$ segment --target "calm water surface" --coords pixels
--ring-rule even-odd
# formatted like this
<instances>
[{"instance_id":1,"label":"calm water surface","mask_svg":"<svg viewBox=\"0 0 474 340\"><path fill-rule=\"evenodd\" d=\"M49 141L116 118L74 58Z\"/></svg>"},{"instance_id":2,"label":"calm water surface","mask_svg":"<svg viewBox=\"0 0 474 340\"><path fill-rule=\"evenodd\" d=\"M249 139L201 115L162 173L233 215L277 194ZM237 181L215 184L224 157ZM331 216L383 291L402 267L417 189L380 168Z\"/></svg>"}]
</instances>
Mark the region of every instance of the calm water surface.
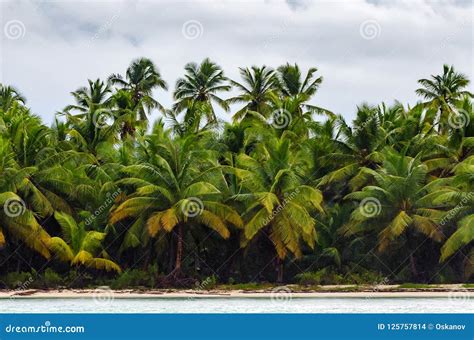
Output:
<instances>
[{"instance_id":1,"label":"calm water surface","mask_svg":"<svg viewBox=\"0 0 474 340\"><path fill-rule=\"evenodd\" d=\"M474 313L474 301L467 299L430 298L298 298L275 300L268 298L144 298L140 299L126 298L100 297L102 298L60 298L0 299L0 313L139 313Z\"/></svg>"}]
</instances>

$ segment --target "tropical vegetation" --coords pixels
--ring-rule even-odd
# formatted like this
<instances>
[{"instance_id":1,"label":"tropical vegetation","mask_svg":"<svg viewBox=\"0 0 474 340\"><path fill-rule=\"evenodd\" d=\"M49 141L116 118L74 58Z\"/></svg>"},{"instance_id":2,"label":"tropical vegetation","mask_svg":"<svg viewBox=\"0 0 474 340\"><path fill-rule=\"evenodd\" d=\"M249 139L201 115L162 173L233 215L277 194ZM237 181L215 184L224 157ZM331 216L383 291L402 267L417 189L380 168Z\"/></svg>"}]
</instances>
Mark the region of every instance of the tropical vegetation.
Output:
<instances>
[{"instance_id":1,"label":"tropical vegetation","mask_svg":"<svg viewBox=\"0 0 474 340\"><path fill-rule=\"evenodd\" d=\"M0 84L0 287L14 288L28 272L47 286L81 287L95 285L160 287L164 286L187 287L198 282L233 284L272 282L299 282L303 284L340 283L379 283L398 282L429 283L474 282L474 119L473 98L467 77L446 64L441 73L419 81L420 101L413 106L363 103L356 108L354 120L317 105L317 92L324 83L315 66L306 71L292 63L273 68L264 65L240 68L241 79L229 79L221 67L209 59L185 65L184 76L177 80L173 94L174 104L166 109L157 98L169 88L156 65L148 58L134 60L123 76L115 73L106 80L88 80L88 85L72 92L71 104L60 111L49 128L32 112L20 90ZM160 114L157 120L150 123L150 113Z\"/></svg>"}]
</instances>

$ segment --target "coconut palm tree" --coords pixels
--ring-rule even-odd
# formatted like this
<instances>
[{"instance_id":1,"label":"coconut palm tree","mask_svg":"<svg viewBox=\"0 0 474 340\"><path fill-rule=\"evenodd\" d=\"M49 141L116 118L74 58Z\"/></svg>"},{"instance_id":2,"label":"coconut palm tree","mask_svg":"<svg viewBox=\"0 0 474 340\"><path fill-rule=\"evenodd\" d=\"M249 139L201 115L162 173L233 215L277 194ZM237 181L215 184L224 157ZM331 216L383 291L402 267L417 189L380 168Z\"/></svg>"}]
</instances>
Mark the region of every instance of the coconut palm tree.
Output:
<instances>
[{"instance_id":1,"label":"coconut palm tree","mask_svg":"<svg viewBox=\"0 0 474 340\"><path fill-rule=\"evenodd\" d=\"M319 186L324 186L339 182L348 182L350 189L359 189L365 182L367 177L365 172L360 170L367 168L374 169L382 161L383 157L381 151L385 146L386 137L383 130L380 125L380 121L377 115L377 108L364 104L357 108L356 118L353 123L353 127L349 126L342 117L338 117L339 130L334 141L335 146L335 150L327 155L323 155L319 160L326 165L332 164L335 168L320 179Z\"/></svg>"},{"instance_id":2,"label":"coconut palm tree","mask_svg":"<svg viewBox=\"0 0 474 340\"><path fill-rule=\"evenodd\" d=\"M114 271L118 273L122 271L119 265L107 258L102 257L97 256L101 254L107 257L107 253L102 248L101 244L107 234L92 230L86 230L85 222L83 220L78 224L73 217L65 213L55 212L54 217L61 227L62 233L62 238L57 236L53 237L49 240L49 249L61 260L75 266L85 266L89 268L108 271Z\"/></svg>"},{"instance_id":3,"label":"coconut palm tree","mask_svg":"<svg viewBox=\"0 0 474 340\"><path fill-rule=\"evenodd\" d=\"M443 133L447 132L449 128L448 122L450 114L455 114L454 108L455 104L465 96L473 97L472 93L466 90L469 84L469 80L464 74L456 72L453 66L445 64L443 66L443 75L432 75L430 79L421 79L417 82L422 86L416 90L416 93L428 101L425 104L436 109L439 113L437 120L439 131Z\"/></svg>"},{"instance_id":4,"label":"coconut palm tree","mask_svg":"<svg viewBox=\"0 0 474 340\"><path fill-rule=\"evenodd\" d=\"M26 100L24 96L15 88L11 86L8 86L0 84L0 109L5 112L9 110L12 106L14 103L25 104Z\"/></svg>"},{"instance_id":5,"label":"coconut palm tree","mask_svg":"<svg viewBox=\"0 0 474 340\"><path fill-rule=\"evenodd\" d=\"M84 114L87 112L92 112L99 108L108 107L110 103L110 98L111 90L110 86L99 79L93 81L89 79L88 81L89 87L82 87L71 93L77 103L74 105L68 105L64 110L68 112L72 110L80 111L78 113Z\"/></svg>"},{"instance_id":6,"label":"coconut palm tree","mask_svg":"<svg viewBox=\"0 0 474 340\"><path fill-rule=\"evenodd\" d=\"M230 81L233 86L239 89L241 93L237 96L227 99L228 104L239 103L244 103L245 105L234 114L233 119L238 120L243 119L246 115L248 111L255 111L267 118L271 112L270 99L270 93L276 89L277 81L274 70L266 66L258 67L253 65L251 69L247 68L239 68L243 83L232 80Z\"/></svg>"},{"instance_id":7,"label":"coconut palm tree","mask_svg":"<svg viewBox=\"0 0 474 340\"><path fill-rule=\"evenodd\" d=\"M217 103L223 110L228 111L229 107L226 101L217 95L221 92L227 92L232 88L226 82L227 80L222 69L208 58L206 58L199 65L195 63L188 63L185 67L186 74L176 82L176 88L173 95L176 102L173 106L173 110L178 113L187 110L186 121L198 115L205 115L209 122L215 122L217 119L212 103Z\"/></svg>"},{"instance_id":8,"label":"coconut palm tree","mask_svg":"<svg viewBox=\"0 0 474 340\"><path fill-rule=\"evenodd\" d=\"M350 220L342 230L347 235L353 235L359 233L376 233L378 237L377 249L381 252L386 252L389 248L400 247L396 241L401 239L406 241L408 245L411 270L414 278L418 278L418 273L415 256L417 246L415 242L417 235L421 234L437 242L443 241L444 235L438 224L444 214L446 204L437 204L432 200L433 192L441 190L432 183L428 182L427 167L420 162L418 158L413 158L388 150L385 154L383 165L376 170L366 169L373 179L373 185L366 186L361 190L346 195L345 199L359 202L359 207L354 210Z\"/></svg>"},{"instance_id":9,"label":"coconut palm tree","mask_svg":"<svg viewBox=\"0 0 474 340\"><path fill-rule=\"evenodd\" d=\"M299 110L301 114L308 111L312 113L321 114L332 116L332 112L326 109L316 106L307 103L316 93L323 81L323 77L315 77L315 73L319 70L317 68L313 67L308 70L303 80L301 70L297 64L293 65L287 64L281 66L277 68L278 87L280 92L283 97L288 97L296 99L300 104Z\"/></svg>"},{"instance_id":10,"label":"coconut palm tree","mask_svg":"<svg viewBox=\"0 0 474 340\"><path fill-rule=\"evenodd\" d=\"M109 82L122 88L130 92L134 106L133 108L137 111L140 117L140 120L146 121L147 119L146 115L151 109L156 108L163 112L165 109L158 101L153 98L152 93L153 90L159 88L167 90L167 85L154 63L149 58L140 58L133 61L127 69L126 72L125 77L119 74L112 74L109 78Z\"/></svg>"},{"instance_id":11,"label":"coconut palm tree","mask_svg":"<svg viewBox=\"0 0 474 340\"><path fill-rule=\"evenodd\" d=\"M435 204L447 204L444 202L450 202L449 209L445 214L439 224L446 227L453 226L453 232L446 241L441 249L440 263L445 261L474 240L474 193L474 156L471 151L470 156L456 165L453 169L453 176L448 178L444 178L437 180L443 184L443 190L438 191L433 200Z\"/></svg>"},{"instance_id":12,"label":"coconut palm tree","mask_svg":"<svg viewBox=\"0 0 474 340\"><path fill-rule=\"evenodd\" d=\"M245 210L243 214L245 239L242 245L244 246L258 235L264 235L270 239L274 247L276 254L278 275L276 280L280 283L283 279L283 262L289 251L297 258L301 257L301 242L303 241L312 248L316 239L315 221L311 214L314 211L323 212L321 204L323 199L321 192L305 184L301 176L304 165L302 157L291 150L291 141L283 136L281 139L274 138L266 141L260 145L253 156L241 154L237 157L236 168L236 175L242 179L242 187L246 190L234 196L237 201L245 202Z\"/></svg>"},{"instance_id":13,"label":"coconut palm tree","mask_svg":"<svg viewBox=\"0 0 474 340\"><path fill-rule=\"evenodd\" d=\"M49 237L49 235L38 222L38 218L43 218L49 216L52 212L50 203L30 180L32 174L37 170L33 167L29 167L21 168L15 158L15 154L12 149L10 142L5 138L0 136L0 219L1 224L0 229L0 248L3 248L8 240L13 241L20 241L46 258L51 257L46 243Z\"/></svg>"},{"instance_id":14,"label":"coconut palm tree","mask_svg":"<svg viewBox=\"0 0 474 340\"><path fill-rule=\"evenodd\" d=\"M239 228L243 225L240 216L234 209L219 200L223 193L212 182L212 178L221 178L219 165L209 155L196 147L196 141L192 136L181 139L173 139L163 131L163 125L157 124L154 129L154 133L148 137L145 144L141 146L143 158L139 164L128 166L123 171L128 175L116 183L134 188L126 200L112 211L110 223L116 223L127 218L142 218L150 234L155 237L160 231L171 232L176 231L177 237L175 264L173 276L178 277L182 274L182 262L184 250L184 232L195 224L201 224L213 230L226 240L230 236L229 223Z\"/></svg>"},{"instance_id":15,"label":"coconut palm tree","mask_svg":"<svg viewBox=\"0 0 474 340\"><path fill-rule=\"evenodd\" d=\"M128 137L134 138L136 133L137 128L145 128L146 126L140 119L139 113L136 109L132 97L132 93L123 89L119 89L111 98L111 114L115 119L119 119L121 122L120 131L120 135L122 142Z\"/></svg>"}]
</instances>

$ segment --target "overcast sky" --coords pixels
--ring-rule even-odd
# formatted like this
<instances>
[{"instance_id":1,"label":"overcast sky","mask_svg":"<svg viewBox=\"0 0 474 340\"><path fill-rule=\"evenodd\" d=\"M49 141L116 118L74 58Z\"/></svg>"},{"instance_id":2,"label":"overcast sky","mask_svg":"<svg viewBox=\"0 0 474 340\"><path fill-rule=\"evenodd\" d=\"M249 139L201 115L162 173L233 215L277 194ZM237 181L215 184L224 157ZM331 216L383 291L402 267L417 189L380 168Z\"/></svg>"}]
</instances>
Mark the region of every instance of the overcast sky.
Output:
<instances>
[{"instance_id":1,"label":"overcast sky","mask_svg":"<svg viewBox=\"0 0 474 340\"><path fill-rule=\"evenodd\" d=\"M143 56L152 58L172 90L186 63L209 57L223 67L228 78L239 79L237 67L256 65L278 66L286 62L297 63L305 70L315 65L325 80L312 102L352 119L357 105L365 101L374 104L384 101L390 103L397 99L404 103L415 103L417 99L414 93L418 79L441 72L443 63L450 63L473 80L473 4L472 0L430 1L413 0L285 1L270 0L264 1L158 1L144 0L110 1L75 1L15 0L1 2L1 19L2 29L0 82L16 86L27 98L27 104L49 124L55 113L71 102L70 92L87 84L87 79L105 78L112 73L124 73L131 60ZM155 96L165 107L172 104L171 92L156 91ZM230 114L220 113L221 118L229 118Z\"/></svg>"}]
</instances>

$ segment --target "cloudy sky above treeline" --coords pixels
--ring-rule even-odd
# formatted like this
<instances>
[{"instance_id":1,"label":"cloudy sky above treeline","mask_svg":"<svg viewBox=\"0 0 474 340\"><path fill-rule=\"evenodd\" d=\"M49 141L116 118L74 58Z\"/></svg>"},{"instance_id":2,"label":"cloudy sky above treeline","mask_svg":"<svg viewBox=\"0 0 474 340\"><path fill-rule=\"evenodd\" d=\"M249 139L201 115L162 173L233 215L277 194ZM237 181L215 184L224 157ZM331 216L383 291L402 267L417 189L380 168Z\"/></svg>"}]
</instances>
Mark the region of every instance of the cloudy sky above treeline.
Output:
<instances>
[{"instance_id":1,"label":"cloudy sky above treeline","mask_svg":"<svg viewBox=\"0 0 474 340\"><path fill-rule=\"evenodd\" d=\"M54 114L72 101L70 92L87 84L87 79L106 78L113 73L124 73L131 60L144 56L153 59L170 88L169 92L156 91L155 96L165 106L171 106L175 82L183 73L184 65L189 62L199 62L207 56L222 66L229 78L239 80L238 67L256 65L276 67L287 62L298 63L303 70L315 66L324 78L323 84L312 102L352 119L357 105L363 102L377 104L383 101L390 103L397 99L404 103L414 104L418 99L414 93L418 79L441 72L443 63L453 64L457 70L473 78L473 2L469 0L432 1L406 0L383 1L378 0L318 1L305 0L283 1L272 0L252 1L211 0L205 1L154 1L150 0L100 1L74 1L14 0L1 2L2 36L0 50L0 82L17 87L26 97L31 110L50 124L54 118ZM221 112L219 117L228 120L231 114ZM152 119L160 115L154 112Z\"/></svg>"}]
</instances>

